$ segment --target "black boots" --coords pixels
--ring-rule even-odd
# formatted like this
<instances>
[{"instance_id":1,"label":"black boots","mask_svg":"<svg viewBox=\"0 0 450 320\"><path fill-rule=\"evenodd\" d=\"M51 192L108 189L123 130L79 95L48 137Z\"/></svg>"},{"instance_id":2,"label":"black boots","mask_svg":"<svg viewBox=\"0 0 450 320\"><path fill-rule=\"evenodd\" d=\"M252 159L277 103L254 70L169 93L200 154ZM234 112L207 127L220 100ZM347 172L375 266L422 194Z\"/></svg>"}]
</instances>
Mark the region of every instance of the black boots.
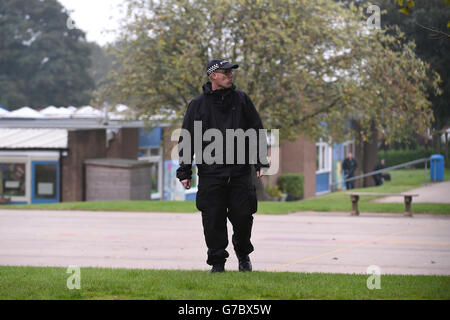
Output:
<instances>
[{"instance_id":1,"label":"black boots","mask_svg":"<svg viewBox=\"0 0 450 320\"><path fill-rule=\"evenodd\" d=\"M250 259L248 255L246 255L242 257L238 257L239 263L239 271L241 272L252 271L252 265Z\"/></svg>"},{"instance_id":2,"label":"black boots","mask_svg":"<svg viewBox=\"0 0 450 320\"><path fill-rule=\"evenodd\" d=\"M245 272L252 271L252 265L250 259L248 255L246 255L242 257L238 257L239 264L239 268L238 266L240 272ZM220 263L222 264L214 264L209 272L210 273L221 273L225 271L225 263Z\"/></svg>"},{"instance_id":3,"label":"black boots","mask_svg":"<svg viewBox=\"0 0 450 320\"><path fill-rule=\"evenodd\" d=\"M224 266L225 264L223 263L221 264L217 264L213 265L210 271L208 272L211 273L221 273L225 271Z\"/></svg>"}]
</instances>

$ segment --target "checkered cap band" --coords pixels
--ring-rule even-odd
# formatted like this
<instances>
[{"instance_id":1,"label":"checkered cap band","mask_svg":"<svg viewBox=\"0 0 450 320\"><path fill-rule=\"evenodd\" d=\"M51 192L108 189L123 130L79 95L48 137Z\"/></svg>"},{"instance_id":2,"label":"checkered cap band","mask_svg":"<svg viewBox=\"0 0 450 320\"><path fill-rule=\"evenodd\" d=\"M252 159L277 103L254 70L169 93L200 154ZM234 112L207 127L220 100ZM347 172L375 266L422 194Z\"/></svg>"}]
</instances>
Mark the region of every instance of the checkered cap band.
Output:
<instances>
[{"instance_id":1,"label":"checkered cap band","mask_svg":"<svg viewBox=\"0 0 450 320\"><path fill-rule=\"evenodd\" d=\"M219 68L219 63L218 65L217 63L213 65L207 69L207 75L209 75L217 69Z\"/></svg>"},{"instance_id":2,"label":"checkered cap band","mask_svg":"<svg viewBox=\"0 0 450 320\"><path fill-rule=\"evenodd\" d=\"M238 68L238 65L234 64L231 64L229 61L221 59L215 59L210 62L211 63L213 64L208 66L206 71L207 75L209 75L217 69L222 68Z\"/></svg>"}]
</instances>

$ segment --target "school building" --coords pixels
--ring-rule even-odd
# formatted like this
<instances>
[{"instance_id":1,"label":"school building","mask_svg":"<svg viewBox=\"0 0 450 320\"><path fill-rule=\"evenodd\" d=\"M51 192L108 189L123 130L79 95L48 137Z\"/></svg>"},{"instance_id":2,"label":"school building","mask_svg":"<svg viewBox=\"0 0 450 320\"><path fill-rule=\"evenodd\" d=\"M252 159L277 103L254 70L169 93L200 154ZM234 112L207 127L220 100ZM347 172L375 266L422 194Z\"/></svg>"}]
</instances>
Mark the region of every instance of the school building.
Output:
<instances>
[{"instance_id":1,"label":"school building","mask_svg":"<svg viewBox=\"0 0 450 320\"><path fill-rule=\"evenodd\" d=\"M184 190L176 178L177 161L171 159L171 151L176 142L170 140L172 128L156 120L149 123L131 119L127 106L119 105L109 111L98 110L88 106L79 108L57 108L52 106L39 111L26 107L10 112L0 109L0 195L10 198L12 203L41 203L101 200L101 192L115 195L115 199L164 200L195 200L198 179L195 166L191 190ZM304 199L342 188L341 164L349 150L354 151L353 141L330 145L324 141L313 142L300 135L297 140L282 142L279 149L280 163L278 173L264 178L262 183L274 185L282 173L304 173Z\"/></svg>"}]
</instances>

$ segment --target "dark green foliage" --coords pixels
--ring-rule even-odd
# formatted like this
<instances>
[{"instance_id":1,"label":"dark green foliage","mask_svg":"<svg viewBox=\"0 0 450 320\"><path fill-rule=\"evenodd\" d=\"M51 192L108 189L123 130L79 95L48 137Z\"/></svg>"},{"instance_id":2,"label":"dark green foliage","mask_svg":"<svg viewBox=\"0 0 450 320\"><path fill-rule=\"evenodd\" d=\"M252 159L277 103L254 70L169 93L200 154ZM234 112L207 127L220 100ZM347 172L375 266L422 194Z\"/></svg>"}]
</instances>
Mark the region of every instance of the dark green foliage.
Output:
<instances>
[{"instance_id":1,"label":"dark green foliage","mask_svg":"<svg viewBox=\"0 0 450 320\"><path fill-rule=\"evenodd\" d=\"M0 104L11 110L27 105L31 107L45 107L49 105L62 106L87 104L90 99L90 92L94 86L93 80L87 72L91 62L90 56L91 52L86 42L84 33L78 29L71 29L67 27L68 14L57 0L1 0L0 5Z\"/></svg>"},{"instance_id":2,"label":"dark green foliage","mask_svg":"<svg viewBox=\"0 0 450 320\"><path fill-rule=\"evenodd\" d=\"M381 9L386 11L381 17L381 25L382 29L396 25L405 33L406 40L415 42L416 46L416 54L424 61L430 64L431 68L440 74L442 82L440 86L442 93L441 95L435 94L434 90L429 89L430 98L434 115L434 120L433 127L436 131L441 129L450 122L450 109L447 102L450 101L450 77L449 73L450 55L450 39L444 35L449 33L447 26L450 15L450 6L443 0L429 0L415 1L415 5L410 11L408 15L398 11L403 7L397 4L392 0L367 0L360 4L364 7L370 3L378 5Z\"/></svg>"},{"instance_id":3,"label":"dark green foliage","mask_svg":"<svg viewBox=\"0 0 450 320\"><path fill-rule=\"evenodd\" d=\"M378 151L378 160L385 159L386 167L391 167L400 164L420 159L424 158L428 158L436 152L431 148L420 147L415 149L409 149L393 150L395 149L384 151ZM424 164L420 164L413 167L420 168L424 168Z\"/></svg>"},{"instance_id":4,"label":"dark green foliage","mask_svg":"<svg viewBox=\"0 0 450 320\"><path fill-rule=\"evenodd\" d=\"M115 63L113 55L109 51L108 46L103 47L94 42L88 43L88 45L92 52L91 56L92 64L89 69L89 73L93 79L95 83L95 87L97 88L104 84L108 81L107 77L107 73L114 68L114 63Z\"/></svg>"},{"instance_id":5,"label":"dark green foliage","mask_svg":"<svg viewBox=\"0 0 450 320\"><path fill-rule=\"evenodd\" d=\"M289 173L287 174L282 174L278 179L278 184L280 188L283 192L288 194L288 200L298 200L303 198L304 190L304 174L299 174Z\"/></svg>"}]
</instances>

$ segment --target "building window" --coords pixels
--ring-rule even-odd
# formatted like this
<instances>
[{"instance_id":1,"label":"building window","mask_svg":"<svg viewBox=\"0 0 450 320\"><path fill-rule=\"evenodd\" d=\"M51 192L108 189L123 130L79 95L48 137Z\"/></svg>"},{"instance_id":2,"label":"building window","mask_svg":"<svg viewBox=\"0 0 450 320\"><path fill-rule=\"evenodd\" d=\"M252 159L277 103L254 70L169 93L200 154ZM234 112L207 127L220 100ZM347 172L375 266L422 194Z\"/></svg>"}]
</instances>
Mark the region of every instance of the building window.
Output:
<instances>
[{"instance_id":1,"label":"building window","mask_svg":"<svg viewBox=\"0 0 450 320\"><path fill-rule=\"evenodd\" d=\"M0 163L0 194L7 196L25 196L26 190L26 178L25 180L26 172L26 167L25 163Z\"/></svg>"},{"instance_id":2,"label":"building window","mask_svg":"<svg viewBox=\"0 0 450 320\"><path fill-rule=\"evenodd\" d=\"M48 199L55 199L57 196L57 164L35 164L35 190L37 198Z\"/></svg>"},{"instance_id":3,"label":"building window","mask_svg":"<svg viewBox=\"0 0 450 320\"><path fill-rule=\"evenodd\" d=\"M156 194L160 191L158 190L159 172L159 163L157 162L153 162L153 164L151 168L151 180L152 194Z\"/></svg>"},{"instance_id":4,"label":"building window","mask_svg":"<svg viewBox=\"0 0 450 320\"><path fill-rule=\"evenodd\" d=\"M316 171L319 172L327 172L331 170L331 160L330 158L331 154L331 150L330 146L321 139L320 142L316 143Z\"/></svg>"},{"instance_id":5,"label":"building window","mask_svg":"<svg viewBox=\"0 0 450 320\"><path fill-rule=\"evenodd\" d=\"M355 146L353 141L348 141L344 143L344 159L346 158L349 152L352 152L354 158L355 156Z\"/></svg>"},{"instance_id":6,"label":"building window","mask_svg":"<svg viewBox=\"0 0 450 320\"><path fill-rule=\"evenodd\" d=\"M162 161L162 147L149 147L147 148L141 148L139 151L139 160L144 160L152 163L151 172L151 188L152 186L151 198L154 199L162 198L162 168L163 170Z\"/></svg>"},{"instance_id":7,"label":"building window","mask_svg":"<svg viewBox=\"0 0 450 320\"><path fill-rule=\"evenodd\" d=\"M158 157L161 155L161 148L159 147L150 147L148 148L141 148L139 151L139 157L143 158Z\"/></svg>"}]
</instances>

